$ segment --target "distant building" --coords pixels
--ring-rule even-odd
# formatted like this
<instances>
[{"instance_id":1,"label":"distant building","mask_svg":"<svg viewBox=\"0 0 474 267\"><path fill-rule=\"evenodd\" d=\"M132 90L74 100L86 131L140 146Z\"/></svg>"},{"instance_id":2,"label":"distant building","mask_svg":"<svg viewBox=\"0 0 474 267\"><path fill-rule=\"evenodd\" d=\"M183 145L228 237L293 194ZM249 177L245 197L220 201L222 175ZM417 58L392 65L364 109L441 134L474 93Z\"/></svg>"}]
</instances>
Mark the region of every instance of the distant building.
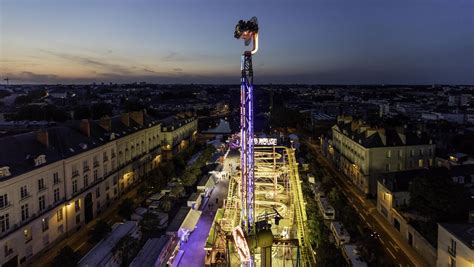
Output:
<instances>
[{"instance_id":1,"label":"distant building","mask_svg":"<svg viewBox=\"0 0 474 267\"><path fill-rule=\"evenodd\" d=\"M376 195L376 180L377 174L424 168L434 166L435 148L435 144L420 132L412 132L403 127L391 128L373 127L360 120L355 120L350 116L340 116L336 125L332 126L332 146L327 147L330 155L336 162L341 170L350 177L353 183L366 194Z\"/></svg>"},{"instance_id":2,"label":"distant building","mask_svg":"<svg viewBox=\"0 0 474 267\"><path fill-rule=\"evenodd\" d=\"M448 223L442 223L438 224L437 262L436 266L441 267L447 266L450 267L470 267L474 266L474 220L469 223L460 224Z\"/></svg>"},{"instance_id":3,"label":"distant building","mask_svg":"<svg viewBox=\"0 0 474 267\"><path fill-rule=\"evenodd\" d=\"M162 130L163 138L162 147L163 159L168 160L174 155L187 147L188 147L190 141L196 140L197 136L197 126L198 128L197 118L190 113L181 113L178 115L169 117L162 120Z\"/></svg>"}]
</instances>

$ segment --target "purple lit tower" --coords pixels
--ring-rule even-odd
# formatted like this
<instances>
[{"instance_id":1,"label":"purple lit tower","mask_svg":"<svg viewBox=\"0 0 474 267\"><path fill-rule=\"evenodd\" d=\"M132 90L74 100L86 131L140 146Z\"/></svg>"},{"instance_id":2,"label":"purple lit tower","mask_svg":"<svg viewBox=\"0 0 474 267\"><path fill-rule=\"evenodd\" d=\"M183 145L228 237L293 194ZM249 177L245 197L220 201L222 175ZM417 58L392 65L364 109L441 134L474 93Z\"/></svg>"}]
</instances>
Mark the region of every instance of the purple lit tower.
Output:
<instances>
[{"instance_id":1,"label":"purple lit tower","mask_svg":"<svg viewBox=\"0 0 474 267\"><path fill-rule=\"evenodd\" d=\"M253 100L253 78L252 55L256 53L258 49L258 27L257 18L253 17L251 20L247 21L240 20L235 28L234 37L238 39L244 39L246 47L253 41L253 49L250 51L245 51L241 58L241 98L240 114L241 121L240 132L241 164L240 162L241 172L241 225L244 232L248 235L254 234L254 219L255 215L254 206L254 151Z\"/></svg>"}]
</instances>

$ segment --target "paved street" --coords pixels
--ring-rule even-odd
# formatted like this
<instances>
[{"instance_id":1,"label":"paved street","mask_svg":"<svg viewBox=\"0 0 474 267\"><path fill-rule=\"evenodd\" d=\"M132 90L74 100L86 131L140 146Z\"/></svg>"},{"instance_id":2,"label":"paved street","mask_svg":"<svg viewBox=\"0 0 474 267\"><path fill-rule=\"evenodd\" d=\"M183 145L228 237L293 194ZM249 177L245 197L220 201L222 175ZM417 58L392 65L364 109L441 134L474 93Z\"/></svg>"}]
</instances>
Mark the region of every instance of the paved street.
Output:
<instances>
[{"instance_id":1,"label":"paved street","mask_svg":"<svg viewBox=\"0 0 474 267\"><path fill-rule=\"evenodd\" d=\"M228 185L228 179L226 178L219 182L215 187L208 201L201 206L202 214L193 233L189 236L189 240L181 245L181 249L184 250L184 254L178 266L186 267L190 266L195 267L204 266L205 254L204 247L217 209L223 205L223 200L227 197ZM230 173L231 171L229 163L231 163L234 171L237 165L238 159L238 154L230 153L223 164L224 168L223 171ZM216 199L218 199L218 204L216 204Z\"/></svg>"},{"instance_id":2,"label":"paved street","mask_svg":"<svg viewBox=\"0 0 474 267\"><path fill-rule=\"evenodd\" d=\"M402 237L378 212L375 205L370 200L366 199L364 195L348 182L347 177L342 173L320 153L320 147L313 144L307 143L318 161L322 165L336 178L335 181L338 186L358 213L367 226L380 234L380 242L385 251L393 260L397 266L428 266L425 260L412 249L402 238Z\"/></svg>"}]
</instances>

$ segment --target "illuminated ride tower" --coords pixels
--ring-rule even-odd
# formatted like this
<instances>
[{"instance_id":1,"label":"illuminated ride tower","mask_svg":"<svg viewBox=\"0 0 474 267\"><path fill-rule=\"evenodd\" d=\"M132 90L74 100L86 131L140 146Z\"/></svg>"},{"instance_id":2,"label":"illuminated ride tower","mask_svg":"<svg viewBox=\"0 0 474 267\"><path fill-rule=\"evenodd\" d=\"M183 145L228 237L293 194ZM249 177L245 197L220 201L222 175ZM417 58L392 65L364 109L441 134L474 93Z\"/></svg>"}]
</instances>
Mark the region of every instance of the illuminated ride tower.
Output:
<instances>
[{"instance_id":1,"label":"illuminated ride tower","mask_svg":"<svg viewBox=\"0 0 474 267\"><path fill-rule=\"evenodd\" d=\"M240 148L241 162L240 160L241 176L240 190L241 206L240 222L241 228L234 229L234 239L238 238L243 241L245 237L243 235L247 237L255 235L255 200L254 195L255 191L254 178L254 128L253 123L254 119L253 108L253 80L252 55L256 53L258 49L258 27L257 18L253 17L251 20L247 21L240 20L235 28L234 37L238 39L244 39L246 47L253 42L253 49L249 51L245 51L241 58L241 94L240 119L241 123L240 130ZM252 253L244 243L245 248L239 248L239 255L247 261L246 266L253 266L254 260Z\"/></svg>"}]
</instances>

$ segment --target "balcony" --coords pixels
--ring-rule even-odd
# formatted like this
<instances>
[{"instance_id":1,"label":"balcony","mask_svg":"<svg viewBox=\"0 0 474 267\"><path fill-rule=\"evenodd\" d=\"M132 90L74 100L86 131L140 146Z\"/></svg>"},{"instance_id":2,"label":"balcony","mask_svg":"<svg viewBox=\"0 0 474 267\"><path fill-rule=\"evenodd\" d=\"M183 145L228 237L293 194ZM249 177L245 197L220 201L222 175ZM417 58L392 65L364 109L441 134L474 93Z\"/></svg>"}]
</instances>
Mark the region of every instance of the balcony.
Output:
<instances>
[{"instance_id":1,"label":"balcony","mask_svg":"<svg viewBox=\"0 0 474 267\"><path fill-rule=\"evenodd\" d=\"M83 172L86 172L90 170L89 167L90 166L84 166L83 168Z\"/></svg>"},{"instance_id":2,"label":"balcony","mask_svg":"<svg viewBox=\"0 0 474 267\"><path fill-rule=\"evenodd\" d=\"M11 202L9 202L7 203L1 207L0 206L0 211L2 211L7 209L11 207L12 206Z\"/></svg>"},{"instance_id":3,"label":"balcony","mask_svg":"<svg viewBox=\"0 0 474 267\"><path fill-rule=\"evenodd\" d=\"M96 160L93 164L94 169L95 168L99 166L99 162L97 161Z\"/></svg>"},{"instance_id":4,"label":"balcony","mask_svg":"<svg viewBox=\"0 0 474 267\"><path fill-rule=\"evenodd\" d=\"M78 177L79 176L79 172L76 170L74 171L72 171L72 175L73 179L74 177Z\"/></svg>"},{"instance_id":5,"label":"balcony","mask_svg":"<svg viewBox=\"0 0 474 267\"><path fill-rule=\"evenodd\" d=\"M451 256L456 257L456 249L450 246L448 246L448 252Z\"/></svg>"}]
</instances>

